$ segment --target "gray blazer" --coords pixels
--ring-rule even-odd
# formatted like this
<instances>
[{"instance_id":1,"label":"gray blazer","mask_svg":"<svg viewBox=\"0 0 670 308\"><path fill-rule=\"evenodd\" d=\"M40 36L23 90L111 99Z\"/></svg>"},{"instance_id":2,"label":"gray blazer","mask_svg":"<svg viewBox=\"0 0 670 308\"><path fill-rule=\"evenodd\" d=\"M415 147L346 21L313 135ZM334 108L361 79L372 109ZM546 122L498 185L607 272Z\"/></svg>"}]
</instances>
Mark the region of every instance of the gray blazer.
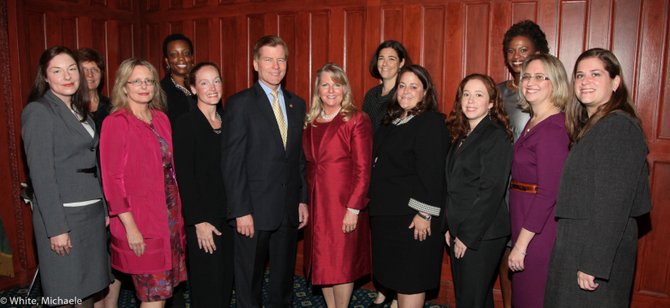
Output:
<instances>
[{"instance_id":1,"label":"gray blazer","mask_svg":"<svg viewBox=\"0 0 670 308\"><path fill-rule=\"evenodd\" d=\"M98 166L96 157L98 141L98 133L92 138L86 130L65 104L50 90L38 100L30 103L25 107L21 115L22 133L30 178L35 191L34 214L42 216L46 232L49 237L65 233L70 231L62 203L91 200L103 197L100 182L97 177ZM95 130L95 124L90 117L86 120Z\"/></svg>"}]
</instances>

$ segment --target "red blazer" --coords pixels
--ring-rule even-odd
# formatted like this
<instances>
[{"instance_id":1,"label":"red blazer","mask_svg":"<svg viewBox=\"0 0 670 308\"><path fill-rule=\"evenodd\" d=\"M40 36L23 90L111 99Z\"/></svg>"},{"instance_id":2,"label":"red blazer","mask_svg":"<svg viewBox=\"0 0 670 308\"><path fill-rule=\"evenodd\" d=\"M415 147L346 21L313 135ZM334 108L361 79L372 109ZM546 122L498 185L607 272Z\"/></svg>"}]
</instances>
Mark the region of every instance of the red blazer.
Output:
<instances>
[{"instance_id":1,"label":"red blazer","mask_svg":"<svg viewBox=\"0 0 670 308\"><path fill-rule=\"evenodd\" d=\"M100 145L100 151L103 187L105 196L108 202L112 240L111 247L112 266L119 271L132 274L140 274L153 273L170 269L171 265L170 233L168 225L165 191L165 182L160 145L156 136L149 127L126 110L120 110L111 114L104 120ZM144 239L146 246L144 254L138 258L130 249L124 227L117 214L130 211ZM159 111L152 111L153 125L159 135L167 141L172 152L171 128L167 116ZM177 198L179 211L178 220L179 228L183 230L183 221L181 215L181 200ZM183 244L185 240L183 232L181 232Z\"/></svg>"},{"instance_id":2,"label":"red blazer","mask_svg":"<svg viewBox=\"0 0 670 308\"><path fill-rule=\"evenodd\" d=\"M357 228L352 233L344 234L342 230L342 222L347 208L364 209L368 202L367 193L370 180L372 149L372 128L370 118L363 112L357 112L345 123L340 115L329 123L317 149L315 143L312 127L308 125L303 135L303 146L307 163L307 181L310 194L310 222L306 229L304 250L306 275L311 278L313 284L334 284L350 282L370 272L369 232L368 211L360 211Z\"/></svg>"}]
</instances>

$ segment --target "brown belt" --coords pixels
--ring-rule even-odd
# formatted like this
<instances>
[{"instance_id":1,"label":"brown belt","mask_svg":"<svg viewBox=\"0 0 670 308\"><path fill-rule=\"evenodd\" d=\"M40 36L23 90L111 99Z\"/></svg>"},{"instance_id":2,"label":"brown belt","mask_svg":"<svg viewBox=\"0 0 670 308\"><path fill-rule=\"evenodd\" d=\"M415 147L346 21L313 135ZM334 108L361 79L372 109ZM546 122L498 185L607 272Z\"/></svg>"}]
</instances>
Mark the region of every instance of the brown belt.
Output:
<instances>
[{"instance_id":1,"label":"brown belt","mask_svg":"<svg viewBox=\"0 0 670 308\"><path fill-rule=\"evenodd\" d=\"M533 194L537 193L537 184L531 184L520 182L512 179L511 184L511 188L522 192L531 193Z\"/></svg>"}]
</instances>

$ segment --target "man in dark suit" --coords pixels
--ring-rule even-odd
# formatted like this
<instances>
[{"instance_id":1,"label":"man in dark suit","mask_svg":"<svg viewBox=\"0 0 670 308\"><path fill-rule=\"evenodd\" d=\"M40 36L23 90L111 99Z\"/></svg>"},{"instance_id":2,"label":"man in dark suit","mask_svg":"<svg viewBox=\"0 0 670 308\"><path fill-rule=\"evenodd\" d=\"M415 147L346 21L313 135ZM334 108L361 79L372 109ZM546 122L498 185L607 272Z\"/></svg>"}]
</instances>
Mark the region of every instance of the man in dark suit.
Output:
<instances>
[{"instance_id":1,"label":"man in dark suit","mask_svg":"<svg viewBox=\"0 0 670 308\"><path fill-rule=\"evenodd\" d=\"M308 217L307 206L307 191L305 181L305 162L302 150L302 135L305 104L303 100L282 88L281 83L286 73L288 50L286 43L278 36L264 36L257 41L253 51L253 64L259 79L252 87L235 94L228 99L224 112L222 140L222 167L228 207L228 218L233 219L237 231L234 237L236 298L238 307L261 307L261 284L268 254L271 272L269 286L269 300L265 307L290 307L298 230L306 225Z\"/></svg>"}]
</instances>

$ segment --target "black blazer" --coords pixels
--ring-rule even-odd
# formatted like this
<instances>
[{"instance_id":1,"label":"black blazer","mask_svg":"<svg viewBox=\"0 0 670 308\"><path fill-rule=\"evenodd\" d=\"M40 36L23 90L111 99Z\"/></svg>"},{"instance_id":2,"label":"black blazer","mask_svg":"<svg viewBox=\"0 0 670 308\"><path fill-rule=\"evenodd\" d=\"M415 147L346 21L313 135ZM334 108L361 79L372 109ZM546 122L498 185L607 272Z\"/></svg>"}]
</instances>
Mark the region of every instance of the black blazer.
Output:
<instances>
[{"instance_id":1,"label":"black blazer","mask_svg":"<svg viewBox=\"0 0 670 308\"><path fill-rule=\"evenodd\" d=\"M298 206L300 202L307 203L308 199L305 178L305 160L302 148L302 135L305 112L304 100L282 88L286 106L288 133L286 150L284 148L277 123L268 98L260 85L256 83L252 87L235 94L228 99L224 110L222 140L222 167L228 207L228 218L232 219L249 214L253 215L255 230L272 231L279 227L286 216L289 224L298 227Z\"/></svg>"},{"instance_id":2,"label":"black blazer","mask_svg":"<svg viewBox=\"0 0 670 308\"><path fill-rule=\"evenodd\" d=\"M443 115L433 111L427 111L416 116L408 122L398 126L391 124L381 126L374 138L372 175L369 191L371 216L402 215L411 215L416 214L416 210L407 206L410 198L434 207L442 208L444 203L444 163L448 147L447 131Z\"/></svg>"},{"instance_id":3,"label":"black blazer","mask_svg":"<svg viewBox=\"0 0 670 308\"><path fill-rule=\"evenodd\" d=\"M447 157L446 176L447 187L446 220L448 229L452 238L458 238L470 249L477 250L481 241L504 237L510 235L510 223L508 211L504 197L510 173L513 151L512 142L508 137L504 129L486 116L470 134L459 147L460 139L453 144Z\"/></svg>"},{"instance_id":4,"label":"black blazer","mask_svg":"<svg viewBox=\"0 0 670 308\"><path fill-rule=\"evenodd\" d=\"M173 134L173 138L175 169L182 201L182 211L186 227L192 225L203 222L208 222L212 224L227 215L223 179L221 171L221 136L214 132L204 114L197 108L178 118Z\"/></svg>"}]
</instances>

